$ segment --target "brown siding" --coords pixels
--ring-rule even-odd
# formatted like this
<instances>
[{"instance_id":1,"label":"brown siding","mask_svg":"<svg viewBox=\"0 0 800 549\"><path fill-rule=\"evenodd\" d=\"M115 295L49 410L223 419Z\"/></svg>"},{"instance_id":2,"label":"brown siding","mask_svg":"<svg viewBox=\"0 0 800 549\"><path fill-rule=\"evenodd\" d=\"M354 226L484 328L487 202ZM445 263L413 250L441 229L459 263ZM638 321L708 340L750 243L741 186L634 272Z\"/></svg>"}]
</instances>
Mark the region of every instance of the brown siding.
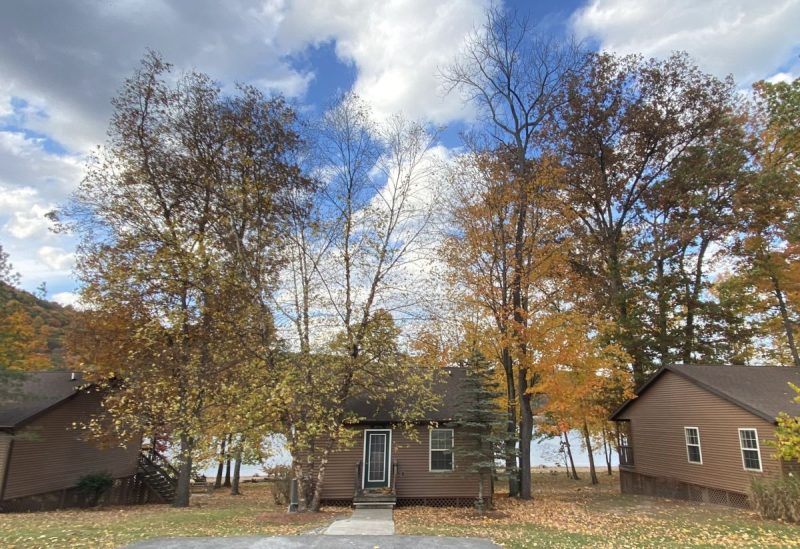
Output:
<instances>
[{"instance_id":1,"label":"brown siding","mask_svg":"<svg viewBox=\"0 0 800 549\"><path fill-rule=\"evenodd\" d=\"M136 472L139 445L131 442L126 449L117 447L100 449L91 442L82 440L80 431L72 429L73 422L87 421L100 408L100 395L96 393L81 393L37 418L22 430L15 439L9 465L6 489L4 495L5 499L43 493L75 486L81 476L98 472L108 472L115 478L130 476Z\"/></svg>"},{"instance_id":2,"label":"brown siding","mask_svg":"<svg viewBox=\"0 0 800 549\"><path fill-rule=\"evenodd\" d=\"M3 483L5 478L6 462L8 455L8 451L10 447L12 438L9 433L0 432L0 499L2 499Z\"/></svg>"},{"instance_id":3,"label":"brown siding","mask_svg":"<svg viewBox=\"0 0 800 549\"><path fill-rule=\"evenodd\" d=\"M781 470L780 462L772 457L773 451L764 441L774 439L774 425L672 373L667 371L623 413L620 419L629 419L631 423L631 443L633 447L634 465L626 469L648 476L668 478L683 482L742 493L748 492L752 478L778 477ZM763 473L744 471L739 443L738 428L757 428ZM703 464L688 463L684 434L685 426L699 428Z\"/></svg>"},{"instance_id":4,"label":"brown siding","mask_svg":"<svg viewBox=\"0 0 800 549\"><path fill-rule=\"evenodd\" d=\"M474 473L465 473L466 464L460 463L457 449L455 459L455 472L429 472L429 429L425 426L414 427L418 438L416 441L401 428L392 428L392 448L391 461L398 463L398 473L395 483L397 498L476 497L478 492L478 476ZM329 459L323 487L322 499L351 499L354 494L356 466L363 458L365 427L359 427L352 447L334 451ZM457 447L466 443L463 437L456 429L454 443Z\"/></svg>"},{"instance_id":5,"label":"brown siding","mask_svg":"<svg viewBox=\"0 0 800 549\"><path fill-rule=\"evenodd\" d=\"M419 441L415 441L404 434L401 429L395 429L396 437L394 445L393 461L397 461L399 467L396 482L397 498L469 497L478 497L478 474L465 472L468 464L462 463L458 451L466 442L461 432L455 430L454 443L456 454L454 458L454 472L429 472L429 427L421 426L416 429Z\"/></svg>"}]
</instances>

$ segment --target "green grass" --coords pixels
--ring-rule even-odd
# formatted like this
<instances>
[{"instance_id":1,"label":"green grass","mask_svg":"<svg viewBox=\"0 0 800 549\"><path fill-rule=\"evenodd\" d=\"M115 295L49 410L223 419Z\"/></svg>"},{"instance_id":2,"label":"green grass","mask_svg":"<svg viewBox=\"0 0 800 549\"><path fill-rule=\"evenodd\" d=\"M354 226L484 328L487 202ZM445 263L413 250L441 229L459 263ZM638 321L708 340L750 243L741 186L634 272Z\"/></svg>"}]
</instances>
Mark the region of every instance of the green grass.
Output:
<instances>
[{"instance_id":1,"label":"green grass","mask_svg":"<svg viewBox=\"0 0 800 549\"><path fill-rule=\"evenodd\" d=\"M466 508L402 508L395 511L397 534L466 536L489 538L507 548L636 547L682 548L687 547L800 547L800 526L759 519L755 513L726 507L619 494L617 477L603 476L601 484L593 487L585 480L571 481L559 475L537 474L534 478L534 501L522 502L499 496L496 510L483 517ZM176 509L163 505L152 505L36 513L0 514L0 547L19 548L73 547L78 548L120 547L133 542L156 537L262 535L298 534L333 521L334 513L289 515L272 503L269 486L265 484L243 484L244 496L233 497L222 491L209 496L194 496L192 508Z\"/></svg>"},{"instance_id":2,"label":"green grass","mask_svg":"<svg viewBox=\"0 0 800 549\"><path fill-rule=\"evenodd\" d=\"M529 502L522 502L501 496L497 498L496 510L481 518L472 509L441 509L419 508L399 509L395 515L397 533L412 534L483 537L510 548L547 547L555 548L578 547L650 547L657 548L710 547L800 547L800 526L759 519L755 513L726 507L629 495L619 493L617 476L602 475L600 486L592 486L585 480L572 482L562 475L536 474L534 478L534 500Z\"/></svg>"},{"instance_id":3,"label":"green grass","mask_svg":"<svg viewBox=\"0 0 800 549\"><path fill-rule=\"evenodd\" d=\"M226 489L211 495L193 495L192 507L184 509L176 509L166 505L149 505L33 513L0 514L0 548L95 548L118 547L137 541L158 537L193 536L278 535L301 533L330 522L333 518L332 513L288 515L283 507L277 508L271 500L270 487L265 484L244 484L242 488L243 496L229 496Z\"/></svg>"}]
</instances>

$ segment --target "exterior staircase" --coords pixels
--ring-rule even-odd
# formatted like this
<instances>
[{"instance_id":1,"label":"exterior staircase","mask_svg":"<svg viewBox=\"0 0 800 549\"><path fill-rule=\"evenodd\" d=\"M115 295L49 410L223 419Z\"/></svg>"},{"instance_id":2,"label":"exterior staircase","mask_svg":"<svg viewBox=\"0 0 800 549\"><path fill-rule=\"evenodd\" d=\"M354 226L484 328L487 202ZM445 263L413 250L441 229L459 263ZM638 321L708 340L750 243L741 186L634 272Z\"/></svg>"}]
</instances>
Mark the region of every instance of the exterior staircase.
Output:
<instances>
[{"instance_id":1,"label":"exterior staircase","mask_svg":"<svg viewBox=\"0 0 800 549\"><path fill-rule=\"evenodd\" d=\"M373 492L367 489L362 491L362 493L353 498L353 504L356 509L360 508L364 509L368 508L373 509L382 509L386 508L391 509L395 507L397 499L394 493Z\"/></svg>"},{"instance_id":2,"label":"exterior staircase","mask_svg":"<svg viewBox=\"0 0 800 549\"><path fill-rule=\"evenodd\" d=\"M356 479L355 490L353 500L353 506L357 509L393 509L397 501L395 486L395 480L399 467L397 461L392 464L391 484L387 487L381 488L361 488L360 481L363 464L360 460L356 466Z\"/></svg>"},{"instance_id":3,"label":"exterior staircase","mask_svg":"<svg viewBox=\"0 0 800 549\"><path fill-rule=\"evenodd\" d=\"M171 503L175 500L178 475L178 471L170 464L166 458L157 452L151 450L149 451L140 453L138 460L138 473L146 485L154 492L166 503Z\"/></svg>"}]
</instances>

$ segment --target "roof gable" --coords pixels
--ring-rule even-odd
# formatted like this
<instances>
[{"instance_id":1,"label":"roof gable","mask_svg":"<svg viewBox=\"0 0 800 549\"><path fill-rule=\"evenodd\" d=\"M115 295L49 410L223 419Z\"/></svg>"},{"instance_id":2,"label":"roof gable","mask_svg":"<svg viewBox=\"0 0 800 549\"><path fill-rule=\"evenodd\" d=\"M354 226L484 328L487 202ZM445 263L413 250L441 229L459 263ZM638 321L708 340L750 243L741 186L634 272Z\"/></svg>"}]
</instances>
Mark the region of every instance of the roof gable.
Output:
<instances>
[{"instance_id":1,"label":"roof gable","mask_svg":"<svg viewBox=\"0 0 800 549\"><path fill-rule=\"evenodd\" d=\"M669 371L767 421L774 423L778 414L784 412L794 415L800 415L800 405L792 400L796 395L789 386L789 381L800 387L800 369L792 367L766 366L698 365L668 365L660 369L652 376L636 391L637 397L641 395L660 379L664 372ZM611 419L617 419L637 398L626 402L612 414Z\"/></svg>"},{"instance_id":2,"label":"roof gable","mask_svg":"<svg viewBox=\"0 0 800 549\"><path fill-rule=\"evenodd\" d=\"M19 381L14 381L9 394L0 395L0 429L15 429L32 420L36 417L78 393L83 384L81 375L60 371L47 371L45 372L34 372L21 374Z\"/></svg>"}]
</instances>

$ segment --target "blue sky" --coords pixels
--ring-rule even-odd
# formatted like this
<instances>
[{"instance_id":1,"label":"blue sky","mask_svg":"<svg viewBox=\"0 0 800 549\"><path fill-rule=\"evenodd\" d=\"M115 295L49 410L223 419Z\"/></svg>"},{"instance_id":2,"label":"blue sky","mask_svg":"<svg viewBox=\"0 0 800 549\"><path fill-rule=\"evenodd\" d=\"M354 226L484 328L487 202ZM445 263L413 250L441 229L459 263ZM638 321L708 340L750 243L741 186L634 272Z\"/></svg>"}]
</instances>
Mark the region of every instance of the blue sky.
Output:
<instances>
[{"instance_id":1,"label":"blue sky","mask_svg":"<svg viewBox=\"0 0 800 549\"><path fill-rule=\"evenodd\" d=\"M70 273L74 260L74 238L50 233L44 213L64 203L81 178L87 154L104 140L112 96L148 47L161 51L178 69L198 68L227 85L239 80L285 94L301 111L310 114L323 108L339 93L353 89L369 102L380 117L396 112L449 128L442 136L443 147L458 147L457 131L473 122L473 110L456 95L442 95L436 71L454 57L472 28L480 24L487 4L484 0L233 0L223 3L210 0L41 0L5 3L0 21L0 243L9 254L27 290L47 281L51 298L66 304L74 301L76 285ZM594 48L664 57L674 50L687 50L705 70L720 76L732 73L743 88L758 79L786 80L800 75L800 0L606 0L532 1L510 0L510 5L553 33L573 33Z\"/></svg>"}]
</instances>

